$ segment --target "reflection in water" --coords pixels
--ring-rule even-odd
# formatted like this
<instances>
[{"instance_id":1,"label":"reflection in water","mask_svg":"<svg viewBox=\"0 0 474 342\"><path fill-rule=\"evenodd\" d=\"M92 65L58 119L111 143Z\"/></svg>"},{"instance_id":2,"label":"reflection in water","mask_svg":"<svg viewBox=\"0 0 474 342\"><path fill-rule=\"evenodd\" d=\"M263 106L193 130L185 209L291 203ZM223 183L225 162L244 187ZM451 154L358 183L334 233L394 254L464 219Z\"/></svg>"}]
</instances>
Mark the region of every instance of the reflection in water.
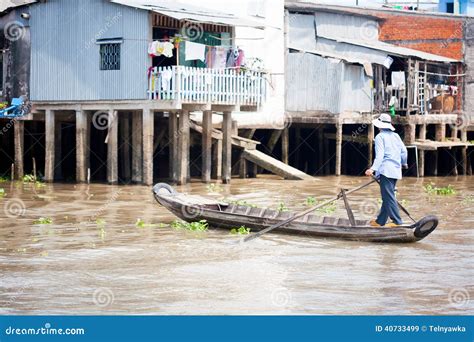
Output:
<instances>
[{"instance_id":1,"label":"reflection in water","mask_svg":"<svg viewBox=\"0 0 474 342\"><path fill-rule=\"evenodd\" d=\"M350 242L273 234L269 234L248 244L239 244L239 238L221 230L195 233L157 226L136 227L135 222L140 219L147 223L171 223L175 217L154 202L150 188L141 186L124 186L53 184L38 188L16 183L0 183L7 195L0 199L0 313L37 314L111 314L115 313L146 314L473 314L474 274L472 265L474 219L472 215L474 187L472 177L446 178L404 179L399 186L400 197L416 218L432 213L440 217L440 227L425 240L414 244L396 245ZM249 180L234 179L231 185L207 186L201 183L193 183L177 189L213 197L238 199L261 206L277 207L281 201L293 210L303 209L305 200L309 195L321 199L334 196L340 186L351 188L366 182L366 178L344 177L326 177L311 181L286 181L268 177ZM356 216L368 218L374 215L377 208L378 188L374 185L349 197ZM422 189L431 180L439 186L453 185L458 191L454 196L428 196ZM50 217L54 224L33 225L39 217ZM344 216L345 212L340 202L334 215Z\"/></svg>"}]
</instances>

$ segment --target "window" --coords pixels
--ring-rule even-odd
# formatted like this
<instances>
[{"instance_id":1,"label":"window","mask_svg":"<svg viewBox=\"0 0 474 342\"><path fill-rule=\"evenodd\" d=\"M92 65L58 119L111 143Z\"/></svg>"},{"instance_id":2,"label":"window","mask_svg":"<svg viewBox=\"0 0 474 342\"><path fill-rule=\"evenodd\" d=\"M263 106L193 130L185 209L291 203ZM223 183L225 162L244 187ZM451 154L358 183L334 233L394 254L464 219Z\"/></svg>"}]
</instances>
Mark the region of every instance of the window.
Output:
<instances>
[{"instance_id":1,"label":"window","mask_svg":"<svg viewBox=\"0 0 474 342\"><path fill-rule=\"evenodd\" d=\"M100 70L120 70L120 43L106 43L104 44L100 44Z\"/></svg>"},{"instance_id":2,"label":"window","mask_svg":"<svg viewBox=\"0 0 474 342\"><path fill-rule=\"evenodd\" d=\"M454 3L452 2L448 3L446 3L446 12L449 13L454 13Z\"/></svg>"}]
</instances>

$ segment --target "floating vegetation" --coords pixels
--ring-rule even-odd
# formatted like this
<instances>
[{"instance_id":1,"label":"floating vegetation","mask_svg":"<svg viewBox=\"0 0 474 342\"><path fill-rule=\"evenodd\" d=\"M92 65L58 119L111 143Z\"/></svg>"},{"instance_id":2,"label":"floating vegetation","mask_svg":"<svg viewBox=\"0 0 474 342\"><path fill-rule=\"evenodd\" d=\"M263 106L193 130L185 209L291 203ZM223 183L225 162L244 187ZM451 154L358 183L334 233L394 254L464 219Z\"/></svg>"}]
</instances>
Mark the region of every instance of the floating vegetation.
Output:
<instances>
[{"instance_id":1,"label":"floating vegetation","mask_svg":"<svg viewBox=\"0 0 474 342\"><path fill-rule=\"evenodd\" d=\"M176 220L171 223L171 227L175 229L183 229L191 231L199 231L203 232L208 230L208 224L206 220L201 220L197 222L193 222L189 223L184 221Z\"/></svg>"},{"instance_id":2,"label":"floating vegetation","mask_svg":"<svg viewBox=\"0 0 474 342\"><path fill-rule=\"evenodd\" d=\"M425 191L426 192L430 195L451 195L456 194L456 192L452 186L453 185L449 185L446 187L436 187L434 183L431 183L423 187Z\"/></svg>"},{"instance_id":3,"label":"floating vegetation","mask_svg":"<svg viewBox=\"0 0 474 342\"><path fill-rule=\"evenodd\" d=\"M22 181L25 184L33 183L36 187L44 187L45 185L45 184L37 179L34 175L28 174L23 176Z\"/></svg>"},{"instance_id":4,"label":"floating vegetation","mask_svg":"<svg viewBox=\"0 0 474 342\"><path fill-rule=\"evenodd\" d=\"M240 235L246 235L250 234L251 228L248 228L243 225L238 228L232 228L230 232L231 234Z\"/></svg>"},{"instance_id":5,"label":"floating vegetation","mask_svg":"<svg viewBox=\"0 0 474 342\"><path fill-rule=\"evenodd\" d=\"M0 188L0 198L4 198L2 197L6 196L6 193L4 189L2 188Z\"/></svg>"},{"instance_id":6,"label":"floating vegetation","mask_svg":"<svg viewBox=\"0 0 474 342\"><path fill-rule=\"evenodd\" d=\"M11 178L7 177L0 176L0 183L4 183L10 181L10 179Z\"/></svg>"},{"instance_id":7,"label":"floating vegetation","mask_svg":"<svg viewBox=\"0 0 474 342\"><path fill-rule=\"evenodd\" d=\"M331 214L335 212L337 207L335 202L333 202L326 205L315 210L317 212L327 214ZM318 201L315 197L309 196L308 196L305 201L305 205L308 206L315 206L324 202L325 200Z\"/></svg>"},{"instance_id":8,"label":"floating vegetation","mask_svg":"<svg viewBox=\"0 0 474 342\"><path fill-rule=\"evenodd\" d=\"M163 223L155 224L149 224L145 223L145 221L139 218L138 218L135 224L136 227L138 228L155 227L162 228L167 226L167 225Z\"/></svg>"},{"instance_id":9,"label":"floating vegetation","mask_svg":"<svg viewBox=\"0 0 474 342\"><path fill-rule=\"evenodd\" d=\"M40 218L34 221L33 224L44 225L48 224L52 224L53 222L53 220L51 218L47 217L40 217Z\"/></svg>"},{"instance_id":10,"label":"floating vegetation","mask_svg":"<svg viewBox=\"0 0 474 342\"><path fill-rule=\"evenodd\" d=\"M101 240L104 240L106 236L106 232L104 228L105 227L100 227L99 233L98 234Z\"/></svg>"},{"instance_id":11,"label":"floating vegetation","mask_svg":"<svg viewBox=\"0 0 474 342\"><path fill-rule=\"evenodd\" d=\"M276 210L280 212L285 212L289 210L288 206L287 208L284 202L279 202L278 206Z\"/></svg>"},{"instance_id":12,"label":"floating vegetation","mask_svg":"<svg viewBox=\"0 0 474 342\"><path fill-rule=\"evenodd\" d=\"M222 192L223 190L223 189L219 184L215 183L211 183L206 186L207 192Z\"/></svg>"},{"instance_id":13,"label":"floating vegetation","mask_svg":"<svg viewBox=\"0 0 474 342\"><path fill-rule=\"evenodd\" d=\"M106 223L107 222L103 219L99 218L97 218L95 222L98 227L104 227Z\"/></svg>"},{"instance_id":14,"label":"floating vegetation","mask_svg":"<svg viewBox=\"0 0 474 342\"><path fill-rule=\"evenodd\" d=\"M248 202L244 200L225 200L223 201L229 204L232 204L242 206L246 206L254 208L257 208L258 206L254 204Z\"/></svg>"}]
</instances>

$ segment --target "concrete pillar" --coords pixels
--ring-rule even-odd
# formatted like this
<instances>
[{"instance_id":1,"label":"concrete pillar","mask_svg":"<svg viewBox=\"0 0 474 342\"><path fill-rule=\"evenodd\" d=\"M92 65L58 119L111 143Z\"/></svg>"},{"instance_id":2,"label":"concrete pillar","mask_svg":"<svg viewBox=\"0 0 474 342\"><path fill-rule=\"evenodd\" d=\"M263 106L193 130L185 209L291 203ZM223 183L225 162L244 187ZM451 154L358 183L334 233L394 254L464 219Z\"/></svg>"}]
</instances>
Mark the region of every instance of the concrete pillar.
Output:
<instances>
[{"instance_id":1,"label":"concrete pillar","mask_svg":"<svg viewBox=\"0 0 474 342\"><path fill-rule=\"evenodd\" d=\"M203 111L203 116L202 147L202 181L208 183L211 179L212 157L212 111Z\"/></svg>"},{"instance_id":2,"label":"concrete pillar","mask_svg":"<svg viewBox=\"0 0 474 342\"><path fill-rule=\"evenodd\" d=\"M179 133L178 128L178 118L176 113L169 113L169 170L170 178L173 182L177 182L178 178L179 161L178 158Z\"/></svg>"},{"instance_id":3,"label":"concrete pillar","mask_svg":"<svg viewBox=\"0 0 474 342\"><path fill-rule=\"evenodd\" d=\"M223 115L222 129L223 133L223 137L222 146L223 144L222 153L223 151L222 158L222 164L223 162L222 171L222 180L224 184L230 183L231 179L231 168L232 164L231 160L232 154L232 143L231 139L232 133L232 117L231 112L224 112Z\"/></svg>"},{"instance_id":4,"label":"concrete pillar","mask_svg":"<svg viewBox=\"0 0 474 342\"><path fill-rule=\"evenodd\" d=\"M143 127L142 131L143 137L142 136L143 142L143 183L148 186L153 185L153 148L154 126L154 115L153 111L149 108L144 108L142 112L142 117Z\"/></svg>"},{"instance_id":5,"label":"concrete pillar","mask_svg":"<svg viewBox=\"0 0 474 342\"><path fill-rule=\"evenodd\" d=\"M178 173L178 185L186 184L188 176L189 153L190 149L190 134L189 111L187 110L183 110L180 112L179 123L179 136L178 159L179 164Z\"/></svg>"},{"instance_id":6,"label":"concrete pillar","mask_svg":"<svg viewBox=\"0 0 474 342\"><path fill-rule=\"evenodd\" d=\"M76 181L80 183L81 182L86 182L87 178L87 155L89 152L87 144L87 137L89 134L89 130L87 117L87 113L82 110L77 110L76 113Z\"/></svg>"},{"instance_id":7,"label":"concrete pillar","mask_svg":"<svg viewBox=\"0 0 474 342\"><path fill-rule=\"evenodd\" d=\"M109 184L114 184L118 183L118 112L112 109L109 109L108 114L108 125L107 148L107 180Z\"/></svg>"},{"instance_id":8,"label":"concrete pillar","mask_svg":"<svg viewBox=\"0 0 474 342\"><path fill-rule=\"evenodd\" d=\"M143 183L143 160L142 156L143 152L143 116L141 111L136 111L132 113L132 176L132 182L137 183Z\"/></svg>"},{"instance_id":9,"label":"concrete pillar","mask_svg":"<svg viewBox=\"0 0 474 342\"><path fill-rule=\"evenodd\" d=\"M16 120L14 123L14 157L15 171L14 179L19 180L23 178L24 174L24 121Z\"/></svg>"},{"instance_id":10,"label":"concrete pillar","mask_svg":"<svg viewBox=\"0 0 474 342\"><path fill-rule=\"evenodd\" d=\"M54 181L54 176L55 154L55 117L54 112L50 109L45 110L45 166L44 179L46 182L50 182Z\"/></svg>"},{"instance_id":11,"label":"concrete pillar","mask_svg":"<svg viewBox=\"0 0 474 342\"><path fill-rule=\"evenodd\" d=\"M336 160L335 173L336 177L341 175L341 170L342 150L342 137L343 127L342 123L337 123L336 126Z\"/></svg>"},{"instance_id":12,"label":"concrete pillar","mask_svg":"<svg viewBox=\"0 0 474 342\"><path fill-rule=\"evenodd\" d=\"M130 131L130 121L129 113L124 113L121 117L120 126L119 124L120 131L120 135L122 139L121 148L121 166L120 164L121 170L121 176L125 181L129 182L131 178L130 153L130 141L129 137Z\"/></svg>"}]
</instances>

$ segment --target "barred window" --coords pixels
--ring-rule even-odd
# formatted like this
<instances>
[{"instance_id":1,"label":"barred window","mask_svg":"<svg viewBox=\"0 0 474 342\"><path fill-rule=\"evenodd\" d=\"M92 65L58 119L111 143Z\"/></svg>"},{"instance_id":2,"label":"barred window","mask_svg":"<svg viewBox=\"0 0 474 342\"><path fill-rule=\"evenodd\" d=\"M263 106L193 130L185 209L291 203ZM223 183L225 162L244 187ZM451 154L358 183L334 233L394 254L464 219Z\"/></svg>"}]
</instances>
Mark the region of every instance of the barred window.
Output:
<instances>
[{"instance_id":1,"label":"barred window","mask_svg":"<svg viewBox=\"0 0 474 342\"><path fill-rule=\"evenodd\" d=\"M106 44L100 44L100 70L120 70L120 43L108 43Z\"/></svg>"}]
</instances>

